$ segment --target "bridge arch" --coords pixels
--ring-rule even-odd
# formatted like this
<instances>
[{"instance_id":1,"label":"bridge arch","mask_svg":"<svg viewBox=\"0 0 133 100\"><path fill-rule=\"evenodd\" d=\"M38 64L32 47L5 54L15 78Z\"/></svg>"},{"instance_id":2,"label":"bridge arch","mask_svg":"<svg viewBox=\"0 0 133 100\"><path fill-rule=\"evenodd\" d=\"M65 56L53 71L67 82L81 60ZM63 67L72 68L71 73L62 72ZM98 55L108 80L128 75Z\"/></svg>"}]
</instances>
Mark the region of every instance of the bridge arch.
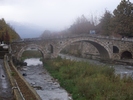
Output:
<instances>
[{"instance_id":1,"label":"bridge arch","mask_svg":"<svg viewBox=\"0 0 133 100\"><path fill-rule=\"evenodd\" d=\"M22 48L21 49L18 53L17 55L17 59L20 60L21 56L22 56L23 52L27 50L27 48L36 48L41 52L43 57L45 56L45 54L43 48L41 46L34 44L30 44L28 45L27 45Z\"/></svg>"},{"instance_id":2,"label":"bridge arch","mask_svg":"<svg viewBox=\"0 0 133 100\"><path fill-rule=\"evenodd\" d=\"M77 39L79 40L75 40L71 41L73 40L69 41L68 41L64 43L63 44L59 50L57 54L58 55L61 51L62 50L67 46L75 42L78 42L83 41L91 43L95 48L96 46L96 48L99 52L100 53L100 57L103 59L110 59L111 57L111 50L110 50L108 45L106 43L102 43L99 41L97 41L97 42L93 40L83 39Z\"/></svg>"},{"instance_id":3,"label":"bridge arch","mask_svg":"<svg viewBox=\"0 0 133 100\"><path fill-rule=\"evenodd\" d=\"M54 48L53 50L53 46L54 45L50 44L46 47L49 47L47 49L50 54L52 54L54 51L53 52Z\"/></svg>"},{"instance_id":4,"label":"bridge arch","mask_svg":"<svg viewBox=\"0 0 133 100\"><path fill-rule=\"evenodd\" d=\"M129 51L123 51L121 54L121 59L132 59L132 53Z\"/></svg>"}]
</instances>

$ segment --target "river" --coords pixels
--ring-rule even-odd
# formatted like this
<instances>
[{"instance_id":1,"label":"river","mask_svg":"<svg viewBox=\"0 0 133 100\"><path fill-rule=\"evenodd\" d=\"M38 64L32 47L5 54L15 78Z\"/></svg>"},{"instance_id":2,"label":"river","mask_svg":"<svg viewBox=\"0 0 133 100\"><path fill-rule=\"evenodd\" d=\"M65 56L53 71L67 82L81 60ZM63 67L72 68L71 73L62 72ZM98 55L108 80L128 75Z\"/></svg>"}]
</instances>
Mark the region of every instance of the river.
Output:
<instances>
[{"instance_id":1,"label":"river","mask_svg":"<svg viewBox=\"0 0 133 100\"><path fill-rule=\"evenodd\" d=\"M29 58L31 59L27 59L23 62L27 62L27 66L24 67L20 70L21 74L25 74L24 78L25 76L25 78L36 91L38 93L42 100L71 100L71 96L70 98L68 93L67 92L67 91L60 87L59 82L58 84L58 80L52 78L48 72L47 72L43 66L42 62L38 59L40 58Z\"/></svg>"},{"instance_id":2,"label":"river","mask_svg":"<svg viewBox=\"0 0 133 100\"><path fill-rule=\"evenodd\" d=\"M25 78L31 85L35 89L42 99L43 100L71 100L71 96L70 98L69 95L63 88L61 88L58 82L58 80L52 78L45 68L44 69L42 62L38 59L40 58L29 58L31 59L26 59L25 62L27 62L27 66L24 67L19 71L23 74L25 74ZM133 70L132 66L124 65L113 65L107 64L108 66L113 67L114 67L115 71L115 74L120 74L122 78L124 76L122 75L132 76L133 72ZM79 61L86 61L94 64L101 65L106 65L106 64L95 60L85 59L63 54L58 55L60 56L64 59L69 59Z\"/></svg>"}]
</instances>

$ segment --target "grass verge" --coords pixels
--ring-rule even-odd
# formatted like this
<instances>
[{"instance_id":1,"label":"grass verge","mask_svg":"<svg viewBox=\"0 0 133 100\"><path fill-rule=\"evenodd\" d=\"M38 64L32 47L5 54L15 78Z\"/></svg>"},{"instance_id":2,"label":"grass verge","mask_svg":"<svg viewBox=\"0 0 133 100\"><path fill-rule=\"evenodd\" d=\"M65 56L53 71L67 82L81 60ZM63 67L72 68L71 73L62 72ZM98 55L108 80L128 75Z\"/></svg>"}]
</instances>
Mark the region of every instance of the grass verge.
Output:
<instances>
[{"instance_id":1,"label":"grass verge","mask_svg":"<svg viewBox=\"0 0 133 100\"><path fill-rule=\"evenodd\" d=\"M59 56L58 58L50 60L45 61L44 64L45 67L54 78L58 79L59 82L61 86L62 87L68 91L72 96L73 100L133 100L133 81L131 77L125 77L122 79L121 80L120 76L117 76L113 73L115 72L114 68L111 68L107 66L101 66L93 65L89 63L85 62L79 62L62 59Z\"/></svg>"}]
</instances>

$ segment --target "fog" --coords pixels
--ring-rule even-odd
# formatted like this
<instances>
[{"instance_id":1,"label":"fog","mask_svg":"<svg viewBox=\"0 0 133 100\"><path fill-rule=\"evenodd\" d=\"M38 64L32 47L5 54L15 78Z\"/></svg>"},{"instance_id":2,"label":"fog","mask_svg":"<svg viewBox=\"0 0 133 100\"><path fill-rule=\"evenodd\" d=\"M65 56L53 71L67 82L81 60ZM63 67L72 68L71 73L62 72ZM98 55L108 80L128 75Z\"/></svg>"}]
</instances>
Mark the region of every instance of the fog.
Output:
<instances>
[{"instance_id":1,"label":"fog","mask_svg":"<svg viewBox=\"0 0 133 100\"><path fill-rule=\"evenodd\" d=\"M57 31L62 30L69 27L76 19L78 17L82 15L84 15L88 18L89 18L93 15L94 16L98 16L98 18L100 18L106 9L112 12L117 6L120 2L122 0L0 0L0 10L1 8L0 15L0 19L3 18L7 21L6 22L10 23L22 37L25 32L26 31L22 31L18 26L19 24L19 27L26 27L24 26L31 28L30 30L32 30L32 32L26 33L31 35L27 35L32 37L35 33L34 32L32 29L38 30L36 31L50 30ZM39 31L38 34L40 34Z\"/></svg>"}]
</instances>

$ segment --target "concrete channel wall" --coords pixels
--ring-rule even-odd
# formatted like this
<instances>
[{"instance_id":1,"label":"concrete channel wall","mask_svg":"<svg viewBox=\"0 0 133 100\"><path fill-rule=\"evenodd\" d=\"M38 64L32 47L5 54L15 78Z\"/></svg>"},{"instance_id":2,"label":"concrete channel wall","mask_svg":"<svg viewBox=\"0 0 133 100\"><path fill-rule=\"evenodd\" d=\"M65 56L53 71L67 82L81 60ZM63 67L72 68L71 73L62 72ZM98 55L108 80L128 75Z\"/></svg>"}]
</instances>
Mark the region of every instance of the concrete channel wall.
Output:
<instances>
[{"instance_id":1,"label":"concrete channel wall","mask_svg":"<svg viewBox=\"0 0 133 100\"><path fill-rule=\"evenodd\" d=\"M10 67L7 60L7 56L4 56L4 63L7 74L11 83L13 92L14 94L14 98L17 100L25 100L21 94L21 93L18 86L17 85L15 80L12 76L11 73L12 75L11 69L10 71ZM13 68L19 77L27 86L31 92L32 93L35 95L36 99L37 100L41 100L40 96L36 93L36 92L29 84L24 78L17 70L13 64L11 60L10 62Z\"/></svg>"}]
</instances>

